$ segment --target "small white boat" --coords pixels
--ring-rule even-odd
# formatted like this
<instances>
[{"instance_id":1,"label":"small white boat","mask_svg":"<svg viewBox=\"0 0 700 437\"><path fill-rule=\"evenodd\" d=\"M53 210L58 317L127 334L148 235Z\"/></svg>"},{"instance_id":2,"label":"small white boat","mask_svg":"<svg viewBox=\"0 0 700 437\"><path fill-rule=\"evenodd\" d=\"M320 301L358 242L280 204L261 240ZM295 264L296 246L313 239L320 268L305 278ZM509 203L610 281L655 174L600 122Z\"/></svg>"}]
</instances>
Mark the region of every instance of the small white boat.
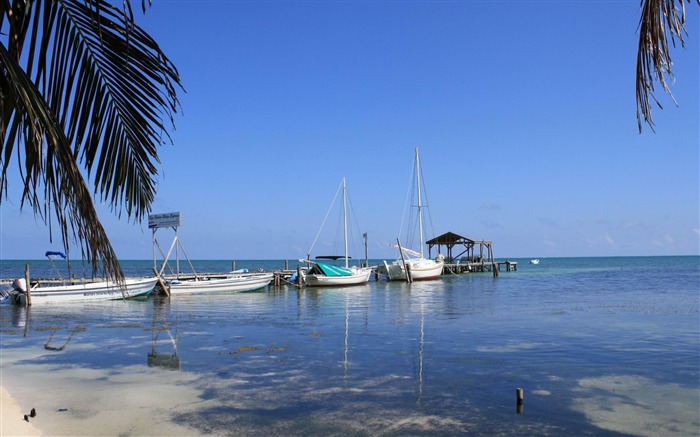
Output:
<instances>
[{"instance_id":1,"label":"small white boat","mask_svg":"<svg viewBox=\"0 0 700 437\"><path fill-rule=\"evenodd\" d=\"M368 282L372 272L372 268L362 268L353 266L349 267L342 267L324 263L300 259L299 262L309 263L311 266L307 271L302 273L306 286L340 286L364 284Z\"/></svg>"},{"instance_id":2,"label":"small white boat","mask_svg":"<svg viewBox=\"0 0 700 437\"><path fill-rule=\"evenodd\" d=\"M168 295L235 293L260 290L268 286L275 276L271 273L262 273L248 274L248 269L239 269L227 273L212 275L198 275L179 238L180 212L149 216L149 225L153 230L154 271L161 280L171 254L175 248L176 272L180 272L180 263L178 253L178 248L182 250L192 271L191 279L181 279L179 273L174 277L166 278L164 286L167 290ZM164 255L161 267L157 270L156 250L159 246L154 233L160 228L174 228L175 234L168 253Z\"/></svg>"},{"instance_id":3,"label":"small white boat","mask_svg":"<svg viewBox=\"0 0 700 437\"><path fill-rule=\"evenodd\" d=\"M225 278L210 278L187 280L171 280L169 286L170 294L191 294L214 293L243 292L255 291L267 287L274 277L273 273L260 273L262 274L241 275L229 276Z\"/></svg>"},{"instance_id":4,"label":"small white boat","mask_svg":"<svg viewBox=\"0 0 700 437\"><path fill-rule=\"evenodd\" d=\"M125 279L125 285L121 287L113 281L87 282L77 284L63 285L37 284L30 288L32 305L47 303L56 303L74 301L88 301L129 299L148 296L153 290L157 282L157 277L147 278L133 278ZM27 304L26 281L23 277L14 281L12 285L16 292L13 298L13 302L22 305Z\"/></svg>"},{"instance_id":5,"label":"small white boat","mask_svg":"<svg viewBox=\"0 0 700 437\"><path fill-rule=\"evenodd\" d=\"M299 261L310 265L309 269L302 273L304 281L307 286L337 286L358 285L368 283L372 270L370 267L363 267L349 266L348 239L347 195L346 179L342 178L340 189L342 188L343 200L342 208L343 220L344 244L344 256L326 256L316 257L316 259L344 259L344 267L309 260L301 259Z\"/></svg>"},{"instance_id":6,"label":"small white boat","mask_svg":"<svg viewBox=\"0 0 700 437\"><path fill-rule=\"evenodd\" d=\"M539 259L533 259L529 261L530 264L537 265L541 262L540 261Z\"/></svg>"}]
</instances>

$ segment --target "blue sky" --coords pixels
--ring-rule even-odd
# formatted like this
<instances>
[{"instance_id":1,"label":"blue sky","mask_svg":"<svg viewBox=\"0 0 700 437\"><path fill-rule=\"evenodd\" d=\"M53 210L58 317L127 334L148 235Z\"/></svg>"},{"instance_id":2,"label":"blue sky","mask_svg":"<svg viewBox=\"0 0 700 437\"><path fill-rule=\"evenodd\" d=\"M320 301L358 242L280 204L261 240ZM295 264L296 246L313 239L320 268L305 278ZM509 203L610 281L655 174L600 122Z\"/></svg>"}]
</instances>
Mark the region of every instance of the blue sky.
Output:
<instances>
[{"instance_id":1,"label":"blue sky","mask_svg":"<svg viewBox=\"0 0 700 437\"><path fill-rule=\"evenodd\" d=\"M639 135L635 115L635 79L639 1L472 1L300 2L177 1L157 0L145 16L138 13L137 22L156 39L179 69L186 92L181 94L183 110L175 119L174 144L160 148L162 165L153 213L182 212L180 238L192 259L293 259L306 256L342 177L346 177L358 228L369 235L369 257L392 259L398 254L387 246L399 235L415 146L420 148L432 226L428 237L450 231L474 239L493 240L495 257L605 256L698 254L700 237L699 8L688 4L687 47L672 50L676 80L671 87L679 108L661 91L657 95L665 109L654 109L655 134L646 125ZM30 211L19 212L19 184L10 182L10 200L2 204L2 259L40 258L46 249L60 249L60 242L49 243L47 227L35 221ZM146 225L115 219L106 207L99 210L117 253L122 259L151 259L151 234ZM169 245L172 234L159 230L161 245ZM320 248L331 240L321 236Z\"/></svg>"}]
</instances>

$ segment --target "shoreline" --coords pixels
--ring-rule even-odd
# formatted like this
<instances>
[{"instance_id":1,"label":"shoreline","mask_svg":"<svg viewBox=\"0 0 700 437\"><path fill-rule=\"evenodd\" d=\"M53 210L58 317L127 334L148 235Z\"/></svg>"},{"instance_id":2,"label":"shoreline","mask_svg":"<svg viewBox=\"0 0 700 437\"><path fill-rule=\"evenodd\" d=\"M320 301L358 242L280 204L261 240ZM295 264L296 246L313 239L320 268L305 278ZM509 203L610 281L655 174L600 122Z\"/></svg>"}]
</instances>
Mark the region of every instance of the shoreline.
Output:
<instances>
[{"instance_id":1,"label":"shoreline","mask_svg":"<svg viewBox=\"0 0 700 437\"><path fill-rule=\"evenodd\" d=\"M26 408L26 412L18 405L16 401L6 389L0 385L0 391L1 395L0 404L0 435L5 436L42 436L41 430L36 427L34 421L37 418L30 418L29 422L25 421L23 416L29 413L30 408Z\"/></svg>"}]
</instances>

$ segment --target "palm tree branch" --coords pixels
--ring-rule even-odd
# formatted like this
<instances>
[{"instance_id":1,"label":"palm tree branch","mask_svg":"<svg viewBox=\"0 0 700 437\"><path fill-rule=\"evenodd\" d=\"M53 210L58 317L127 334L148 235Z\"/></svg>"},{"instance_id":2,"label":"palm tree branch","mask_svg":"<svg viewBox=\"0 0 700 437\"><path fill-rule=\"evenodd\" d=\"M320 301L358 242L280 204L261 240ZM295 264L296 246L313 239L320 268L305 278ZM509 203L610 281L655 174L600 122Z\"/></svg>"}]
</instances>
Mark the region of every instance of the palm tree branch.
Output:
<instances>
[{"instance_id":1,"label":"palm tree branch","mask_svg":"<svg viewBox=\"0 0 700 437\"><path fill-rule=\"evenodd\" d=\"M40 92L2 44L0 44L0 84L3 90L3 108L11 107L16 109L7 112L14 121L21 119L22 123L9 123L14 128L2 135L2 146L7 158L15 146L24 145L24 163L22 204L30 205L36 214L49 221L49 204L52 204L60 230L65 250L69 251L70 235L76 236L80 243L83 257L91 260L93 270L99 271L101 267L119 281L123 280L123 273L95 210L91 195L72 152L70 143ZM4 159L0 179L4 188L7 183L8 159ZM45 188L44 202L40 201L37 191L42 184Z\"/></svg>"},{"instance_id":2,"label":"palm tree branch","mask_svg":"<svg viewBox=\"0 0 700 437\"><path fill-rule=\"evenodd\" d=\"M672 63L669 47L669 41L675 47L677 38L681 46L685 46L684 35L686 35L685 26L685 0L642 0L641 6L642 10L640 20L636 75L636 93L638 130L642 132L642 119L653 131L652 106L652 100L659 108L663 108L655 96L654 82L658 81L662 88L671 98L675 104L677 104L671 92L668 82L673 80ZM700 0L695 1L700 5Z\"/></svg>"},{"instance_id":3,"label":"palm tree branch","mask_svg":"<svg viewBox=\"0 0 700 437\"><path fill-rule=\"evenodd\" d=\"M58 0L56 4L56 25L52 31L52 39L55 43L51 50L53 54L47 80L42 83L46 89L56 90L49 100L51 107L64 115L69 108L70 116L65 119L67 135L74 141L75 152L79 154L94 182L94 191L120 213L123 204L129 217L139 220L147 213L154 198L158 159L156 145L163 144L165 138L170 139L163 121L167 116L172 122L172 113L177 111L179 102L174 91L179 82L178 72L150 36L128 20L125 13L102 1L85 2L73 0ZM41 59L48 57L48 50L40 54Z\"/></svg>"}]
</instances>

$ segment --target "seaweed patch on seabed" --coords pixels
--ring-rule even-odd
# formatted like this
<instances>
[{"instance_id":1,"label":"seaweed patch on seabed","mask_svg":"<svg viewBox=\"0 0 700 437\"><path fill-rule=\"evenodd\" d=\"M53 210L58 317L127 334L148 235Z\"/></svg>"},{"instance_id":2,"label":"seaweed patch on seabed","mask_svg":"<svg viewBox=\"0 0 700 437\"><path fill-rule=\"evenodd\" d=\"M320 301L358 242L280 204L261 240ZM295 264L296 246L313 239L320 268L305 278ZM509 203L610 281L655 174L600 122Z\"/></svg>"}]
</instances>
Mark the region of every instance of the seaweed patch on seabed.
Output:
<instances>
[{"instance_id":1,"label":"seaweed patch on seabed","mask_svg":"<svg viewBox=\"0 0 700 437\"><path fill-rule=\"evenodd\" d=\"M252 346L243 346L234 351L229 352L230 355L238 354L240 353L253 351L264 350L260 347ZM264 349L267 353L278 352L282 352L286 350L286 347L276 346L274 344L270 347Z\"/></svg>"},{"instance_id":2,"label":"seaweed patch on seabed","mask_svg":"<svg viewBox=\"0 0 700 437\"><path fill-rule=\"evenodd\" d=\"M229 352L231 355L245 352L256 351L261 349L259 347L251 346L241 346L243 347L239 347L236 351Z\"/></svg>"},{"instance_id":3,"label":"seaweed patch on seabed","mask_svg":"<svg viewBox=\"0 0 700 437\"><path fill-rule=\"evenodd\" d=\"M700 389L687 387L676 384L658 384L647 378L635 376L620 375L581 379L576 390L583 393L572 407L581 412L595 425L604 429L644 436L682 436L697 435L700 424L700 418L698 414Z\"/></svg>"},{"instance_id":4,"label":"seaweed patch on seabed","mask_svg":"<svg viewBox=\"0 0 700 437\"><path fill-rule=\"evenodd\" d=\"M467 355L463 356L452 357L445 359L445 362L461 364L467 365L482 366L497 366L502 365L506 362L503 359L485 358Z\"/></svg>"},{"instance_id":5,"label":"seaweed patch on seabed","mask_svg":"<svg viewBox=\"0 0 700 437\"><path fill-rule=\"evenodd\" d=\"M140 324L126 324L122 325L111 325L97 326L97 328L106 329L121 329L138 328L142 328L144 327Z\"/></svg>"}]
</instances>

